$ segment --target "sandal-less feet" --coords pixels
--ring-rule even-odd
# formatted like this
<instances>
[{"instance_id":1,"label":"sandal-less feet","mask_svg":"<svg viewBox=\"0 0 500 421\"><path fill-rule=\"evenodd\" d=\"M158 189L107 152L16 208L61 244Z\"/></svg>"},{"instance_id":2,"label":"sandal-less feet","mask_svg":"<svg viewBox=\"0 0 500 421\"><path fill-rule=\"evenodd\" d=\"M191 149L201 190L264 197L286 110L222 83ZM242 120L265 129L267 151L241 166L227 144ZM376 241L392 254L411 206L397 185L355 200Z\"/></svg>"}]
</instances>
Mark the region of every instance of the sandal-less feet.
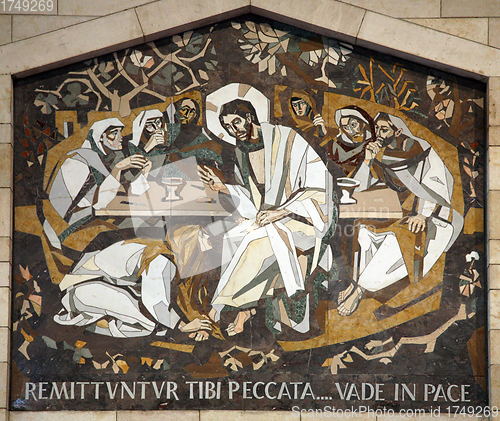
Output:
<instances>
[{"instance_id":1,"label":"sandal-less feet","mask_svg":"<svg viewBox=\"0 0 500 421\"><path fill-rule=\"evenodd\" d=\"M208 339L210 334L209 333L209 332L203 330L199 330L201 331L193 332L189 335L189 338L196 339L194 340L198 342L200 341L204 341Z\"/></svg>"},{"instance_id":2,"label":"sandal-less feet","mask_svg":"<svg viewBox=\"0 0 500 421\"><path fill-rule=\"evenodd\" d=\"M359 306L361 300L362 300L364 291L361 287L356 284L352 283L344 290L340 292L337 302L337 310L339 315L344 316L349 316L355 312Z\"/></svg>"},{"instance_id":3,"label":"sandal-less feet","mask_svg":"<svg viewBox=\"0 0 500 421\"><path fill-rule=\"evenodd\" d=\"M233 336L238 334L244 331L244 324L253 317L256 313L255 308L250 310L240 311L236 317L233 323L229 324L227 329L226 329L228 336Z\"/></svg>"}]
</instances>

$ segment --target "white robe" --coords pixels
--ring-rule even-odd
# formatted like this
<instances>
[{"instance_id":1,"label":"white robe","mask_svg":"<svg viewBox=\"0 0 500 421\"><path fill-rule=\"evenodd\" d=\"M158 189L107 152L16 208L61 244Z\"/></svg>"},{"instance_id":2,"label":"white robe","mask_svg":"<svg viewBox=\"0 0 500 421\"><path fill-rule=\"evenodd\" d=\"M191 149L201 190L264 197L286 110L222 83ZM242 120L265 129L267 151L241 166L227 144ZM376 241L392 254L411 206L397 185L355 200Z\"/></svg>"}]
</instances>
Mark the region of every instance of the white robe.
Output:
<instances>
[{"instance_id":1,"label":"white robe","mask_svg":"<svg viewBox=\"0 0 500 421\"><path fill-rule=\"evenodd\" d=\"M146 245L140 243L119 241L100 251L85 254L72 271L63 278L59 288L66 291L62 299L63 309L53 318L57 323L66 325L89 326L97 333L117 337L129 337L149 335L153 332L157 321L167 328L174 328L180 319L178 315L171 307L171 282L176 272L176 267L170 259L160 254L151 261L147 269L142 272L140 297L138 297L128 288L138 284L137 274ZM113 317L108 328L93 325L105 316ZM155 320L151 320L140 311L139 300L144 306Z\"/></svg>"},{"instance_id":2,"label":"white robe","mask_svg":"<svg viewBox=\"0 0 500 421\"><path fill-rule=\"evenodd\" d=\"M412 171L403 164L399 167L392 167L393 173L418 199L417 212L427 218L427 242L425 246L422 271L422 276L426 275L444 252L448 251L462 230L463 224L463 216L452 208L451 204L453 192L454 180L452 175L437 153L427 141L413 136L410 138L419 143L423 151L428 151L427 157L415 166L411 167ZM390 285L407 276L408 272L403 259L403 254L394 232L374 233L365 226L361 226L358 239L360 247L358 285L369 291L377 291ZM356 191L362 191L381 184L379 180L373 177L367 164L363 163L353 177L362 183ZM396 164L404 159L384 155L381 161L385 164ZM439 212L435 212L436 206L441 206ZM407 136L410 131L406 128ZM432 230L433 235L429 235Z\"/></svg>"},{"instance_id":3,"label":"white robe","mask_svg":"<svg viewBox=\"0 0 500 421\"><path fill-rule=\"evenodd\" d=\"M328 248L319 262L319 254L321 241L329 228L334 205L331 200L332 181L324 163L310 145L292 129L287 127L262 123L261 127L264 147L265 187L264 208L284 209L308 219L310 225L286 217L273 223L260 227L255 222L260 206L259 194L256 187L251 189L252 193L245 187L237 167L235 173L241 184L227 186L236 205L238 213L245 218L243 222L225 234L222 253L221 277L211 305L217 312L216 320L223 306L243 307L253 303L269 292L270 281L258 283L255 279L272 265L277 263L282 283L289 297L304 289L305 281L297 256L296 247L302 250L314 249L313 270L319 264L328 271L331 264L331 252ZM245 293L241 293L245 289L250 289Z\"/></svg>"}]
</instances>

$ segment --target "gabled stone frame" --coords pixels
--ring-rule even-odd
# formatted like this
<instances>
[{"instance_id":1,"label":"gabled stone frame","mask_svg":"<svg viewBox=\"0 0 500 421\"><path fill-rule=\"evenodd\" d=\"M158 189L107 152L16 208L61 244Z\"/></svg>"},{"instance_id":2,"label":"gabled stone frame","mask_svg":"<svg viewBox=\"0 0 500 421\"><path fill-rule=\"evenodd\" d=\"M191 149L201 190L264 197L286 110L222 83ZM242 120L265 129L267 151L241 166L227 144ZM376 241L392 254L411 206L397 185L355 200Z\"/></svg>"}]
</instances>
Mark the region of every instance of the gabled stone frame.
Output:
<instances>
[{"instance_id":1,"label":"gabled stone frame","mask_svg":"<svg viewBox=\"0 0 500 421\"><path fill-rule=\"evenodd\" d=\"M101 412L8 412L10 356L10 291L13 214L12 199L13 179L12 175L13 131L13 80L107 53L248 13L253 13L357 45L406 59L453 73L487 82L488 177L487 196L488 212L486 213L489 281L488 285L488 333L489 351L488 362L490 406L500 406L500 336L500 219L493 216L500 203L500 147L500 50L481 44L333 0L309 0L305 1L275 0L161 0L24 40L0 46L0 420L37 420L82 419L117 420L158 419L160 415L154 412L109 411ZM231 417L273 420L300 419L290 413L269 412L263 413L237 411L234 415L217 411L197 411L167 412L161 414L161 419L207 420Z\"/></svg>"}]
</instances>

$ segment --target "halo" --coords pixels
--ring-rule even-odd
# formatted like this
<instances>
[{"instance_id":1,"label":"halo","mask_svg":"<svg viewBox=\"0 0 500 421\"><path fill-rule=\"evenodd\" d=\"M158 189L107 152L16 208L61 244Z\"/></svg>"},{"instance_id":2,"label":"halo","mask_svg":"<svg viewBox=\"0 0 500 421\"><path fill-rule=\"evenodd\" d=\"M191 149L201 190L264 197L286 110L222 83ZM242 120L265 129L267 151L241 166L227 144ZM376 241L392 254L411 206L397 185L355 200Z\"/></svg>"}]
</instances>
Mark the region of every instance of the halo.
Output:
<instances>
[{"instance_id":1,"label":"halo","mask_svg":"<svg viewBox=\"0 0 500 421\"><path fill-rule=\"evenodd\" d=\"M259 123L264 123L269 121L270 113L270 101L259 91L250 85L239 83L232 83L221 88L207 96L206 103L206 121L208 130L212 132L215 136L228 143L236 145L236 139L230 136L222 126L219 120L219 113L222 105L237 99L249 101L253 106L256 112Z\"/></svg>"}]
</instances>

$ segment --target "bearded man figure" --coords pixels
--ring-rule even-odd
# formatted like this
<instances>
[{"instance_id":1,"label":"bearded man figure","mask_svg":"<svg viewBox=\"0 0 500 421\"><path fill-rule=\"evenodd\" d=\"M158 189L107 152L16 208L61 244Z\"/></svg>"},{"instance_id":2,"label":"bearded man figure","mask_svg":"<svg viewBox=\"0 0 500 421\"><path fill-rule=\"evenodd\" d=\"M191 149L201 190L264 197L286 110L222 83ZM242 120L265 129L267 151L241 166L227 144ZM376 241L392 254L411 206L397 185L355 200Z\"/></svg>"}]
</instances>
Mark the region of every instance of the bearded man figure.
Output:
<instances>
[{"instance_id":1,"label":"bearded man figure","mask_svg":"<svg viewBox=\"0 0 500 421\"><path fill-rule=\"evenodd\" d=\"M369 142L375 141L375 126L373 120L368 113L361 108L356 106L348 106L335 111L335 121L340 130L335 142L332 143L329 148L329 158L340 167L346 176L351 176L363 161L365 148Z\"/></svg>"},{"instance_id":2,"label":"bearded man figure","mask_svg":"<svg viewBox=\"0 0 500 421\"><path fill-rule=\"evenodd\" d=\"M306 279L318 268L327 273L332 264L331 249L321 241L331 229L335 207L331 199L332 185L331 177L324 163L310 145L291 128L267 123L269 116L269 100L255 88L242 84L230 84L209 95L207 99L207 127L224 141L236 146L235 155L234 182L222 182L213 171L200 167L200 178L214 190L226 193L233 202L241 222L224 235L220 280L212 302L211 319L218 320L222 309L226 306L240 310L233 323L228 326L228 335L234 335L244 331L244 323L251 317L259 299L273 296L275 290L284 290L287 298L292 298L305 290ZM281 332L281 323L303 333L309 330L308 300L301 313L289 316L283 306L276 304L276 313L280 313L280 317L274 329Z\"/></svg>"},{"instance_id":3,"label":"bearded man figure","mask_svg":"<svg viewBox=\"0 0 500 421\"><path fill-rule=\"evenodd\" d=\"M385 113L379 113L375 118L377 141L367 145L364 160L354 177L362 183L356 190L361 191L378 186L387 186L397 192L403 211L404 219L393 222L359 221L357 274L358 280L339 294L338 305L339 314L348 316L356 310L365 291L375 292L392 285L408 276L411 285L421 282L444 252L448 251L462 230L464 218L458 210L460 205L454 194L454 180L451 173L437 153L427 141L414 136L402 119Z\"/></svg>"}]
</instances>

